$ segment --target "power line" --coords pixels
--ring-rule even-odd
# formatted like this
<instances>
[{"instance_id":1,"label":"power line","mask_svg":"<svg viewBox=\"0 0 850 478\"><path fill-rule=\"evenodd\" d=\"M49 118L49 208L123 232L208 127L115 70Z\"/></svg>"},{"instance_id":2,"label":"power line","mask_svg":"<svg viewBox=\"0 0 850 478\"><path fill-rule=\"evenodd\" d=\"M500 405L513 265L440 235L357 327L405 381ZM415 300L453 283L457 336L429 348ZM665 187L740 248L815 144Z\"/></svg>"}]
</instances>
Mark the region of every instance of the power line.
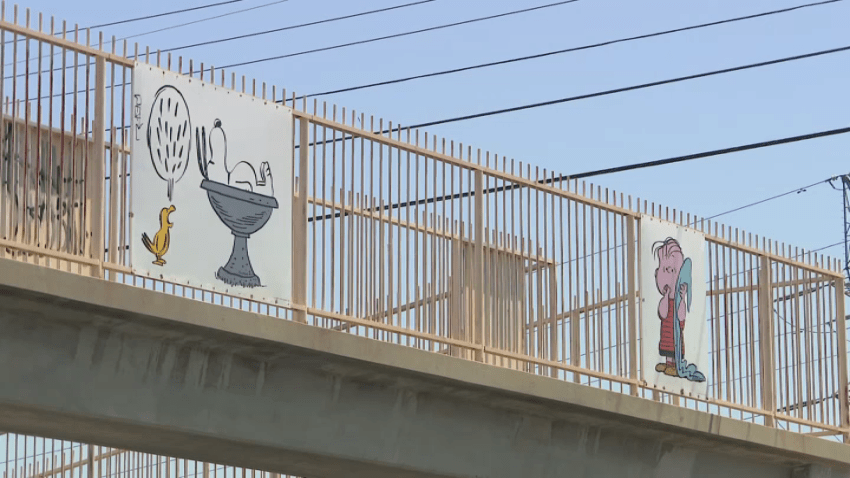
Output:
<instances>
[{"instance_id":1,"label":"power line","mask_svg":"<svg viewBox=\"0 0 850 478\"><path fill-rule=\"evenodd\" d=\"M819 252L823 250L835 247L841 245L845 244L844 243L843 241L836 243L808 251L810 253L815 252Z\"/></svg>"},{"instance_id":2,"label":"power line","mask_svg":"<svg viewBox=\"0 0 850 478\"><path fill-rule=\"evenodd\" d=\"M534 182L544 185L558 183L600 175L659 166L680 162L733 153L831 136L850 132L850 127L843 128L772 140L710 151L610 168L569 175L565 175L537 180ZM404 207L430 204L442 201L460 199L475 196L474 190L459 193L391 204L370 208L369 211L385 211ZM484 194L498 193L526 187L518 183L488 188L483 191ZM339 212L311 218L308 221L331 219L340 217L344 213ZM736 211L732 210L711 217L716 217ZM792 192L814 186L810 185L798 188ZM764 202L773 198L769 198L758 203ZM777 196L781 197L791 192ZM736 210L742 209L750 206L745 206Z\"/></svg>"},{"instance_id":3,"label":"power line","mask_svg":"<svg viewBox=\"0 0 850 478\"><path fill-rule=\"evenodd\" d=\"M762 67L842 52L850 50L850 45L838 48L825 50L767 61L718 70L637 85L559 99L490 111L423 123L411 126L408 128L418 128L446 124L519 111L603 96L631 91L713 76Z\"/></svg>"},{"instance_id":4,"label":"power line","mask_svg":"<svg viewBox=\"0 0 850 478\"><path fill-rule=\"evenodd\" d=\"M576 2L580 0L565 0L557 2L524 9L457 22L446 24L390 35L352 42L337 45L270 57L231 64L219 68L230 68L287 58L319 52L343 48L351 46L365 44L427 32L494 19L548 8Z\"/></svg>"},{"instance_id":5,"label":"power line","mask_svg":"<svg viewBox=\"0 0 850 478\"><path fill-rule=\"evenodd\" d=\"M850 45L838 48L825 50L767 61L734 67L664 80L569 97L559 99L468 115L406 126L400 126L382 131L375 131L374 134L379 135L389 134L406 129L414 129L492 116L530 109L621 93L686 81L762 67L837 53L844 52L850 50ZM349 140L352 136L344 136L330 140L310 143L310 146ZM544 181L560 181L563 177ZM569 176L573 179L586 176Z\"/></svg>"},{"instance_id":6,"label":"power line","mask_svg":"<svg viewBox=\"0 0 850 478\"><path fill-rule=\"evenodd\" d=\"M86 27L91 29L112 26L156 18L194 11L210 8L223 5L241 2L245 0L229 0L226 1L189 8L167 12L129 19L116 21L108 23Z\"/></svg>"},{"instance_id":7,"label":"power line","mask_svg":"<svg viewBox=\"0 0 850 478\"><path fill-rule=\"evenodd\" d=\"M140 21L167 16L194 11L245 1L243 0L230 0L221 2L166 12L139 17L115 21L107 23L83 27L82 30L101 28ZM54 35L61 35L75 30L63 30L65 31L55 33ZM16 41L20 42L25 41L27 39L23 38Z\"/></svg>"},{"instance_id":8,"label":"power line","mask_svg":"<svg viewBox=\"0 0 850 478\"><path fill-rule=\"evenodd\" d=\"M169 52L196 47L203 46L263 35L306 27L320 24L327 23L389 11L419 5L436 1L437 0L421 0L415 2L398 5L390 7L373 10L342 16L304 23L268 30L256 32L225 38L168 48L160 51L163 52ZM843 1L841 0L830 0L833 1Z\"/></svg>"},{"instance_id":9,"label":"power line","mask_svg":"<svg viewBox=\"0 0 850 478\"><path fill-rule=\"evenodd\" d=\"M795 192L799 193L804 192L809 188L830 181L831 178L809 185L800 187L788 192L780 194L751 203L701 219L696 219L688 226L693 226L702 220L710 220L718 217L736 212L744 209L765 203L772 200L778 199ZM616 249L623 248L622 244L616 246L612 246L600 251L590 253L580 257L557 263L556 266L561 266L568 263L575 262L596 255ZM805 251L794 257L795 259L807 253L817 252L843 244L843 242L833 244L809 251ZM755 270L750 268L750 270L739 272L732 275L739 275Z\"/></svg>"},{"instance_id":10,"label":"power line","mask_svg":"<svg viewBox=\"0 0 850 478\"><path fill-rule=\"evenodd\" d=\"M751 207L786 196L794 193L799 194L807 191L807 189L812 187L830 182L834 177L798 188L767 198L742 206L708 217L704 218L704 220L709 220L728 214L732 213Z\"/></svg>"},{"instance_id":11,"label":"power line","mask_svg":"<svg viewBox=\"0 0 850 478\"><path fill-rule=\"evenodd\" d=\"M850 132L850 127L841 128L802 135L772 140L716 150L664 159L621 166L603 169L567 176L567 179L580 179L595 176L664 165L721 155L768 147L836 135L843 134Z\"/></svg>"},{"instance_id":12,"label":"power line","mask_svg":"<svg viewBox=\"0 0 850 478\"><path fill-rule=\"evenodd\" d=\"M839 2L844 0L827 0L793 7L706 23L646 34L575 47L515 58L429 73L345 88L300 96L297 99L334 94L405 82L414 80L451 74L478 69L536 59L562 54L598 48L606 46L638 40L668 35L681 32L764 17L790 12L806 8L825 5Z\"/></svg>"},{"instance_id":13,"label":"power line","mask_svg":"<svg viewBox=\"0 0 850 478\"><path fill-rule=\"evenodd\" d=\"M226 13L205 18L166 27L121 38L120 40L125 40L160 32L183 27L199 23L221 18L258 9L286 2L290 0L277 0L272 2L231 12Z\"/></svg>"},{"instance_id":14,"label":"power line","mask_svg":"<svg viewBox=\"0 0 850 478\"><path fill-rule=\"evenodd\" d=\"M180 28L191 25L217 19L242 13L271 6L289 1L290 0L277 0L272 2L256 6L217 15L157 29L116 39L116 41L122 41L164 31ZM37 71L39 72L22 73L12 76L3 77L4 80L24 77L28 75L33 75L45 73L45 71ZM5 64L4 66L9 66L26 62L33 60L28 58ZM54 57L61 55L61 51L51 55ZM73 68L73 66L66 66L65 69ZM91 61L87 63L91 65L95 63ZM75 32L80 30L74 29ZM54 97L58 95L51 95Z\"/></svg>"},{"instance_id":15,"label":"power line","mask_svg":"<svg viewBox=\"0 0 850 478\"><path fill-rule=\"evenodd\" d=\"M413 129L462 121L551 105L627 92L712 76L804 59L846 51L850 49L850 45L839 48L825 50L767 61L707 72L670 79L597 92L538 103L491 111L408 126L406 128ZM323 144L351 139L350 135L328 141L313 144ZM300 55L324 50L324 48L296 53L290 55ZM400 127L394 130L386 130L375 134L386 134L402 129ZM62 96L60 94L54 94L39 99ZM83 91L64 93L67 95L85 92ZM310 96L322 95L327 93L318 93ZM226 68L234 66L231 65L219 68ZM844 0L829 0L833 2ZM331 48L343 47L339 45ZM127 86L125 84L115 86ZM804 8L804 6L794 8ZM287 100L277 100L282 102Z\"/></svg>"}]
</instances>

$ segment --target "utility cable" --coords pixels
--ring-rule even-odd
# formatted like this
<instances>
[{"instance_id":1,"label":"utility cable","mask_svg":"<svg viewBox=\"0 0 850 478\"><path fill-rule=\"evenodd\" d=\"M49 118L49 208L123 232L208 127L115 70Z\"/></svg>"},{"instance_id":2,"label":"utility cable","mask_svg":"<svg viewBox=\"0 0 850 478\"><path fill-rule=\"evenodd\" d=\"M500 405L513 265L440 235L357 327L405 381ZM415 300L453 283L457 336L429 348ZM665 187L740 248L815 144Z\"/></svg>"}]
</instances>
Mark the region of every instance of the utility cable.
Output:
<instances>
[{"instance_id":1,"label":"utility cable","mask_svg":"<svg viewBox=\"0 0 850 478\"><path fill-rule=\"evenodd\" d=\"M778 199L793 193L798 193L805 192L808 188L828 182L830 178L822 181L798 188L788 192L780 194L751 203L726 211L714 215L706 218L696 219L687 226L693 226L701 221L714 219L721 216L729 214L751 207L765 203L772 200ZM599 254L623 247L623 244L616 246L612 246L600 251L595 252L573 259L557 263L556 266L561 266L565 264L578 261ZM842 242L825 246L809 251L803 251L792 258L796 259L803 255L817 252L843 244ZM732 275L740 275L752 271L752 269L739 272Z\"/></svg>"},{"instance_id":2,"label":"utility cable","mask_svg":"<svg viewBox=\"0 0 850 478\"><path fill-rule=\"evenodd\" d=\"M614 89L525 105L434 121L407 126L400 126L382 131L374 131L374 135L385 135L408 129L414 129L463 121L553 105L638 90L680 82L757 68L831 54L849 51L850 46L836 48L767 61L680 77ZM336 142L350 140L352 136L344 136L330 140L312 143L308 146L321 145ZM595 175L604 173L595 171L586 174ZM545 181L559 181L566 176ZM588 177L576 175L570 178Z\"/></svg>"},{"instance_id":3,"label":"utility cable","mask_svg":"<svg viewBox=\"0 0 850 478\"><path fill-rule=\"evenodd\" d=\"M151 19L194 11L204 9L235 3L241 2L245 0L230 0L226 1L177 10L133 18L115 21L107 23L83 27L81 30L101 28ZM75 30L64 30L66 31L54 33L54 35L61 35ZM17 40L19 42L26 41L25 37Z\"/></svg>"},{"instance_id":4,"label":"utility cable","mask_svg":"<svg viewBox=\"0 0 850 478\"><path fill-rule=\"evenodd\" d=\"M275 5L289 1L290 0L277 0L272 2L247 8L205 18L179 24L173 25L150 31L132 35L121 38L120 40L125 40L138 37L169 30L180 28L191 25L217 19L229 16Z\"/></svg>"},{"instance_id":5,"label":"utility cable","mask_svg":"<svg viewBox=\"0 0 850 478\"><path fill-rule=\"evenodd\" d=\"M169 52L202 46L204 46L258 36L321 24L380 13L419 5L436 1L437 0L421 0L415 2L398 5L390 7L373 10L342 16L329 18L321 20L293 25L262 31L207 41L159 50L162 52ZM843 1L841 0L830 0L833 1Z\"/></svg>"},{"instance_id":6,"label":"utility cable","mask_svg":"<svg viewBox=\"0 0 850 478\"><path fill-rule=\"evenodd\" d=\"M327 23L389 11L432 2L437 0L422 0L414 2L375 10L366 11L354 14L343 16L330 18L317 21L287 26L271 30L221 39L157 50L158 53L167 53L179 50L208 45L276 32L296 29L319 24ZM47 70L29 73L31 76L44 73ZM21 73L15 77L21 77L26 76L26 73ZM73 64L65 67L66 70L73 68ZM135 55L131 55L127 58L135 58ZM231 0L230 4L233 1L244 1L242 0ZM3 79L9 79L12 77L7 77ZM841 0L831 0L834 1L843 1ZM126 86L124 85L115 85L118 86Z\"/></svg>"},{"instance_id":7,"label":"utility cable","mask_svg":"<svg viewBox=\"0 0 850 478\"><path fill-rule=\"evenodd\" d=\"M140 21L167 16L194 11L200 10L208 8L241 2L245 0L230 0L226 1L178 10L128 19L116 21L108 23L90 26L85 28L91 29L100 28Z\"/></svg>"},{"instance_id":8,"label":"utility cable","mask_svg":"<svg viewBox=\"0 0 850 478\"><path fill-rule=\"evenodd\" d=\"M828 0L755 14L706 23L646 34L575 47L515 58L429 73L345 88L299 96L296 100L310 97L328 95L400 83L414 80L451 74L478 69L541 58L568 53L598 48L615 44L668 35L693 30L785 13L807 8L826 5L839 2L844 0Z\"/></svg>"},{"instance_id":9,"label":"utility cable","mask_svg":"<svg viewBox=\"0 0 850 478\"><path fill-rule=\"evenodd\" d=\"M219 68L232 68L298 56L314 53L381 41L389 39L402 37L464 25L539 10L576 2L580 0L564 0L557 2L513 11L446 24L411 31L341 44L298 52L230 64Z\"/></svg>"},{"instance_id":10,"label":"utility cable","mask_svg":"<svg viewBox=\"0 0 850 478\"><path fill-rule=\"evenodd\" d=\"M845 0L827 0L792 7L690 26L630 37L532 55L448 70L346 88L300 96L296 99L346 92L437 76L539 58L566 53L590 49L626 42L672 34L697 29L791 12L801 9L841 2ZM416 2L327 19L241 35L158 50L165 53L179 50L237 40L252 37L288 30L383 12L431 2L436 0L422 0ZM232 0L228 3L243 0ZM105 25L99 25L90 28L100 27Z\"/></svg>"},{"instance_id":11,"label":"utility cable","mask_svg":"<svg viewBox=\"0 0 850 478\"><path fill-rule=\"evenodd\" d=\"M841 134L850 133L850 127L841 128L802 135L777 139L761 142L664 159L633 164L569 175L564 175L536 180L537 184L548 185L600 175L659 166L668 164L728 154L750 150L803 141ZM402 202L371 208L367 211L383 211L397 209L403 207L424 205L442 201L460 199L475 196L474 190L465 192L417 200ZM513 184L494 187L483 190L484 194L498 193L523 188L523 184L513 183ZM343 213L339 212L311 218L308 221L331 219L340 217ZM796 189L792 192L800 190L806 187ZM789 194L791 192L780 195L779 197ZM719 214L726 214L733 211Z\"/></svg>"},{"instance_id":12,"label":"utility cable","mask_svg":"<svg viewBox=\"0 0 850 478\"><path fill-rule=\"evenodd\" d=\"M768 66L794 61L843 52L850 50L850 46L836 48L767 61L685 76L599 92L524 105L446 119L428 122L410 126L411 129L446 124L531 109L537 108L608 95L643 89L729 73Z\"/></svg>"},{"instance_id":13,"label":"utility cable","mask_svg":"<svg viewBox=\"0 0 850 478\"><path fill-rule=\"evenodd\" d=\"M786 144L848 133L850 132L850 127L836 129L796 136L783 138L716 150L664 159L621 166L597 170L581 173L566 177L566 179L580 179L595 176L659 166L709 157Z\"/></svg>"},{"instance_id":14,"label":"utility cable","mask_svg":"<svg viewBox=\"0 0 850 478\"><path fill-rule=\"evenodd\" d=\"M786 196L792 194L799 194L806 191L812 187L830 182L834 177L798 188L767 198L717 214L709 217L703 218L703 220L709 220L728 214L732 213L751 207Z\"/></svg>"},{"instance_id":15,"label":"utility cable","mask_svg":"<svg viewBox=\"0 0 850 478\"><path fill-rule=\"evenodd\" d=\"M164 31L180 28L191 25L217 19L242 13L283 3L290 0L277 0L272 2L213 16L169 26L116 39L116 41L122 41ZM18 64L35 60L33 59L24 59L11 62L4 65L6 67L10 66L16 63ZM3 78L4 80L23 77L28 75L27 73L20 73L15 76L8 76ZM45 72L30 72L29 75L41 74ZM55 57L62 54L61 50L53 55ZM72 68L74 66L66 66L66 69ZM88 62L89 66L95 62Z\"/></svg>"},{"instance_id":16,"label":"utility cable","mask_svg":"<svg viewBox=\"0 0 850 478\"><path fill-rule=\"evenodd\" d=\"M435 121L413 125L404 128L413 129L462 121L546 106L621 93L707 77L794 61L842 52L850 50L850 45L839 48L825 50L767 61L718 70L653 82L597 92L515 107ZM351 136L347 136L329 141L334 142L349 140ZM401 128L379 132L374 134L384 134L396 131ZM40 98L57 97L62 95L60 93ZM301 52L292 55L301 55L309 52ZM310 96L322 95L327 93L318 93ZM76 92L69 92L65 95L73 94ZM327 144L327 141L320 143L314 144ZM75 93L81 93L86 91L84 90ZM830 0L834 1L844 1L842 0Z\"/></svg>"}]
</instances>

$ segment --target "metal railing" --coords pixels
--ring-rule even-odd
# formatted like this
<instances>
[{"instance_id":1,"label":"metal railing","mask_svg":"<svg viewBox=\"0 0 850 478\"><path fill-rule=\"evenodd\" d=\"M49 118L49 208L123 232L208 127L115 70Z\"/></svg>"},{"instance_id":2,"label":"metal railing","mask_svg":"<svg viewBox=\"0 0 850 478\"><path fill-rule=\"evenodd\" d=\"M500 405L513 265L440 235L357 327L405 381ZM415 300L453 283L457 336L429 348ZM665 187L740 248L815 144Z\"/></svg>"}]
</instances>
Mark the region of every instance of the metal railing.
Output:
<instances>
[{"instance_id":1,"label":"metal railing","mask_svg":"<svg viewBox=\"0 0 850 478\"><path fill-rule=\"evenodd\" d=\"M150 478L289 478L289 476L265 471L138 452L54 439L16 434L0 433L0 472L4 478L115 478L119 477Z\"/></svg>"},{"instance_id":2,"label":"metal railing","mask_svg":"<svg viewBox=\"0 0 850 478\"><path fill-rule=\"evenodd\" d=\"M575 382L801 432L850 439L846 332L842 272L838 262L584 182L565 180L548 171L335 106L296 100L297 95L206 66L141 49L99 36L93 47L90 32L32 19L27 9L22 23L16 6L10 22L3 4L0 25L1 96L5 104L0 135L2 153L0 211L0 256L263 313L416 348ZM294 135L293 298L291 305L252 300L133 274L128 261L130 202L131 76L136 59L293 107ZM644 380L643 371L654 365L640 363L640 293L637 281L640 221L648 214L702 231L708 240L707 311L711 361L707 398L653 388Z\"/></svg>"}]
</instances>

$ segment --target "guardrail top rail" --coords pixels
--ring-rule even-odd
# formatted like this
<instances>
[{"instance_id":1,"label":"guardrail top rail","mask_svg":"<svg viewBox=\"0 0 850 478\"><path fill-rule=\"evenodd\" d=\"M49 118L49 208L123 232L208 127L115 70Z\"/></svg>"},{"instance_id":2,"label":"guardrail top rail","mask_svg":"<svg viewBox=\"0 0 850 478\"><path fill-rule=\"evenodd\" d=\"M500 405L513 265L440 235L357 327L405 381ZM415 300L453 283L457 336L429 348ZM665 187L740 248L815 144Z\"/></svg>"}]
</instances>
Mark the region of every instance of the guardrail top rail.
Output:
<instances>
[{"instance_id":1,"label":"guardrail top rail","mask_svg":"<svg viewBox=\"0 0 850 478\"><path fill-rule=\"evenodd\" d=\"M472 360L476 360L801 432L850 440L846 335L842 271L837 260L773 242L720 224L584 182L566 179L546 170L356 112L306 98L188 60L128 44L13 7L10 19L5 4L0 7L0 98L4 99L0 134L0 256L196 298ZM129 260L131 197L132 72L139 61L291 108L295 122L291 131L293 163L292 231L293 300L289 303L231 294L133 273ZM640 227L657 217L705 235L705 277L706 312L709 365L705 394L659 387L648 379L658 364L643 362L641 343L658 339L644 336L642 324L656 319L640 313L646 296L639 285Z\"/></svg>"}]
</instances>

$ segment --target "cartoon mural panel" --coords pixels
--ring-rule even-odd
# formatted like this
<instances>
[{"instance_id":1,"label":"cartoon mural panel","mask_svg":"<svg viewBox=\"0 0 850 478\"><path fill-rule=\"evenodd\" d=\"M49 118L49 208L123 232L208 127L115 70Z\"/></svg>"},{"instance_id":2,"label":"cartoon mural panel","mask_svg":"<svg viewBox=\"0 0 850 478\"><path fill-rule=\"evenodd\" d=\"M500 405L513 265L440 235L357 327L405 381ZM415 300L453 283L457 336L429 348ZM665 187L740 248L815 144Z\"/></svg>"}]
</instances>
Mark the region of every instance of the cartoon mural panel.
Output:
<instances>
[{"instance_id":1,"label":"cartoon mural panel","mask_svg":"<svg viewBox=\"0 0 850 478\"><path fill-rule=\"evenodd\" d=\"M292 113L289 108L147 65L136 64L133 78L134 116L131 175L132 191L131 250L132 266L137 273L237 295L288 301L291 296L291 230Z\"/></svg>"},{"instance_id":2,"label":"cartoon mural panel","mask_svg":"<svg viewBox=\"0 0 850 478\"><path fill-rule=\"evenodd\" d=\"M710 369L710 358L708 352L708 332L705 313L706 299L705 274L704 270L705 240L701 233L648 216L641 216L641 250L640 287L642 299L642 350L643 376L649 385L666 390L689 393L703 397L707 396L707 381L706 374Z\"/></svg>"}]
</instances>

